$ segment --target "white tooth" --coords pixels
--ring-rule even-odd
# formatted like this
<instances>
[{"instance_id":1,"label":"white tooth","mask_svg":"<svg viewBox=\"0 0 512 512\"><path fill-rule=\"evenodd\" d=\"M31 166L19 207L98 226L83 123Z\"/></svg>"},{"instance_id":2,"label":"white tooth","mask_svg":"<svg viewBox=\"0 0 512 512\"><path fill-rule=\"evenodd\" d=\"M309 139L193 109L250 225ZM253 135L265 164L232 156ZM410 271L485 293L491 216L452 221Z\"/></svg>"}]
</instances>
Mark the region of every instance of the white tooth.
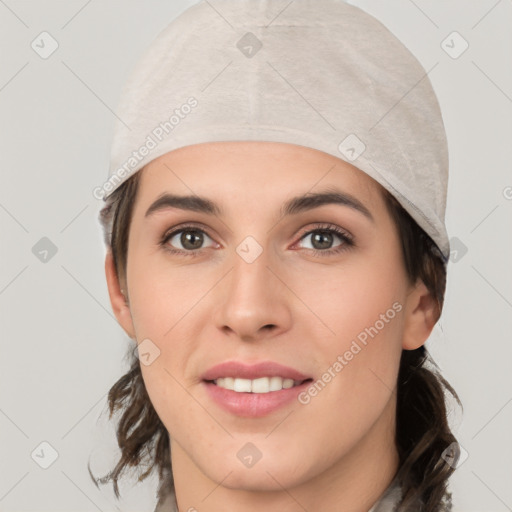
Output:
<instances>
[{"instance_id":1,"label":"white tooth","mask_svg":"<svg viewBox=\"0 0 512 512\"><path fill-rule=\"evenodd\" d=\"M293 379L284 379L283 382L283 389L287 389L293 387L294 382Z\"/></svg>"},{"instance_id":2,"label":"white tooth","mask_svg":"<svg viewBox=\"0 0 512 512\"><path fill-rule=\"evenodd\" d=\"M255 393L267 393L270 391L269 382L269 378L267 377L263 377L256 379L252 380L252 392Z\"/></svg>"},{"instance_id":3,"label":"white tooth","mask_svg":"<svg viewBox=\"0 0 512 512\"><path fill-rule=\"evenodd\" d=\"M234 389L234 378L228 377L227 377L223 379L224 381L224 386L223 386L225 389L232 390Z\"/></svg>"},{"instance_id":4,"label":"white tooth","mask_svg":"<svg viewBox=\"0 0 512 512\"><path fill-rule=\"evenodd\" d=\"M283 387L283 380L280 376L275 376L270 378L269 386L269 390L272 391L278 391L282 389Z\"/></svg>"},{"instance_id":5,"label":"white tooth","mask_svg":"<svg viewBox=\"0 0 512 512\"><path fill-rule=\"evenodd\" d=\"M300 384L300 381L295 381L292 379L284 379L278 376L271 377L264 377L252 380L251 379L233 378L231 377L219 378L214 381L216 385L225 389L232 390L239 392L266 393L274 391L278 391L284 389L288 389L296 385Z\"/></svg>"},{"instance_id":6,"label":"white tooth","mask_svg":"<svg viewBox=\"0 0 512 512\"><path fill-rule=\"evenodd\" d=\"M252 388L250 379L245 379L235 378L234 381L234 391L239 392L251 392L251 388Z\"/></svg>"}]
</instances>

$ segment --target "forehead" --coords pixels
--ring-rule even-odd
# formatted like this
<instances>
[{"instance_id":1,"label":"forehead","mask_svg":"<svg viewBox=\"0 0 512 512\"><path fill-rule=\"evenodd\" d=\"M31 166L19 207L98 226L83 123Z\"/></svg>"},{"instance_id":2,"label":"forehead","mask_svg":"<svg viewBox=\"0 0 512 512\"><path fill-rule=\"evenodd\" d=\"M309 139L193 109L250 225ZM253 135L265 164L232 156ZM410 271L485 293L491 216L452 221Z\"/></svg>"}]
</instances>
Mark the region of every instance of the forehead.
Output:
<instances>
[{"instance_id":1,"label":"forehead","mask_svg":"<svg viewBox=\"0 0 512 512\"><path fill-rule=\"evenodd\" d=\"M328 154L307 147L284 143L256 141L228 141L206 143L183 147L165 154L149 163L141 172L139 187L139 196L142 202L150 201L165 191L215 197L238 198L242 195L246 199L265 199L265 201L280 201L294 194L304 194L319 188L334 186L367 202L375 201L377 196L381 196L381 186L371 178L351 164Z\"/></svg>"}]
</instances>

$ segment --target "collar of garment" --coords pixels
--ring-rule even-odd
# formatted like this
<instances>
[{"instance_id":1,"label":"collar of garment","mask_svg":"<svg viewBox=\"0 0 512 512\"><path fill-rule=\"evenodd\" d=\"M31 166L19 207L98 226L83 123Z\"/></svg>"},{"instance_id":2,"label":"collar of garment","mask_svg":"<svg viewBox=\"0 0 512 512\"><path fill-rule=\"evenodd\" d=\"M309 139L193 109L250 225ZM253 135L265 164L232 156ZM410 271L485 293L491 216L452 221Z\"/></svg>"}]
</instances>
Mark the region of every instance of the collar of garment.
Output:
<instances>
[{"instance_id":1,"label":"collar of garment","mask_svg":"<svg viewBox=\"0 0 512 512\"><path fill-rule=\"evenodd\" d=\"M401 489L398 483L395 479L375 504L370 508L368 512L396 512L396 509L401 497ZM160 499L154 511L155 512L179 512L178 509L174 491L172 486L169 486L171 490Z\"/></svg>"}]
</instances>

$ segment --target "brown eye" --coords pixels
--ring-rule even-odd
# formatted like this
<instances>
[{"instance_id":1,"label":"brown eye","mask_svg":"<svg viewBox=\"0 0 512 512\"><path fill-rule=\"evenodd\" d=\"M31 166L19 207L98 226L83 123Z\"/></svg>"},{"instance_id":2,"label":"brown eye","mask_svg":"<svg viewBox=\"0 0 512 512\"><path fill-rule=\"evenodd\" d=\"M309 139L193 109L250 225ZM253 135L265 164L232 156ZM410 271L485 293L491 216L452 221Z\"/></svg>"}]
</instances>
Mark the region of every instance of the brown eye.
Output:
<instances>
[{"instance_id":1,"label":"brown eye","mask_svg":"<svg viewBox=\"0 0 512 512\"><path fill-rule=\"evenodd\" d=\"M342 246L347 243L348 239L345 235L336 233L332 230L319 229L308 232L302 237L301 242L309 238L311 241L308 248L306 245L307 250L308 249L323 251L327 251L336 247ZM333 245L337 237L341 242Z\"/></svg>"},{"instance_id":2,"label":"brown eye","mask_svg":"<svg viewBox=\"0 0 512 512\"><path fill-rule=\"evenodd\" d=\"M184 229L171 233L166 240L166 244L171 245L173 249L184 251L196 251L202 249L206 238L207 239L211 240L209 236L201 230L197 229L192 229Z\"/></svg>"},{"instance_id":3,"label":"brown eye","mask_svg":"<svg viewBox=\"0 0 512 512\"><path fill-rule=\"evenodd\" d=\"M199 249L203 242L203 234L198 231L183 231L180 236L180 242L185 249L191 249L189 250Z\"/></svg>"},{"instance_id":4,"label":"brown eye","mask_svg":"<svg viewBox=\"0 0 512 512\"><path fill-rule=\"evenodd\" d=\"M330 249L333 242L333 234L325 231L319 231L312 234L311 240L313 248L318 249Z\"/></svg>"}]
</instances>

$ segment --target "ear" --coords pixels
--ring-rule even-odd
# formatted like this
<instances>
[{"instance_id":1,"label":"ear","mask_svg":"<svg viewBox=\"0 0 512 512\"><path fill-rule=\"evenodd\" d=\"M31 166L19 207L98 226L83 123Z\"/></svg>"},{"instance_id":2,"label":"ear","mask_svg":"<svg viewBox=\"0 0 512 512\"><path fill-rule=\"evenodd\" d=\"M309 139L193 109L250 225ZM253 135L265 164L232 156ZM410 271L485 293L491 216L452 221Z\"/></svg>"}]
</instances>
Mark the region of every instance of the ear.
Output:
<instances>
[{"instance_id":1,"label":"ear","mask_svg":"<svg viewBox=\"0 0 512 512\"><path fill-rule=\"evenodd\" d=\"M127 299L124 294L118 279L111 250L108 250L105 261L105 271L109 296L112 308L118 322L130 338L135 339L135 332L131 315Z\"/></svg>"},{"instance_id":2,"label":"ear","mask_svg":"<svg viewBox=\"0 0 512 512\"><path fill-rule=\"evenodd\" d=\"M438 319L438 307L436 301L432 296L425 285L422 280L418 281L408 296L406 302L406 309L404 332L402 346L404 350L414 350L425 344Z\"/></svg>"}]
</instances>

